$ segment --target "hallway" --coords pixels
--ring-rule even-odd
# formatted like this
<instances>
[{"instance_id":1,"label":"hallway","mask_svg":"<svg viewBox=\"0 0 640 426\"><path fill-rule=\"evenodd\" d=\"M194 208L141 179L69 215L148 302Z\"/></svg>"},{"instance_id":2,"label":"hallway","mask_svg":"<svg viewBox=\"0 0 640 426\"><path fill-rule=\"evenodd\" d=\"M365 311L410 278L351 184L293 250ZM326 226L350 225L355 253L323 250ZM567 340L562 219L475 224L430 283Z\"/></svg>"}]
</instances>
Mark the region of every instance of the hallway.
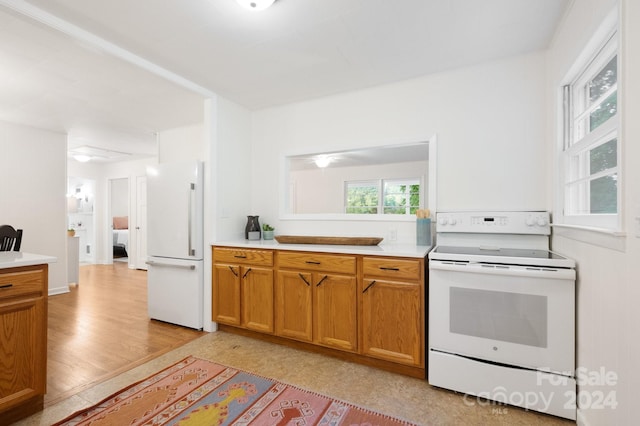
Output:
<instances>
[{"instance_id":1,"label":"hallway","mask_svg":"<svg viewBox=\"0 0 640 426\"><path fill-rule=\"evenodd\" d=\"M149 319L147 315L147 300L146 271L129 269L125 263L115 261L113 265L84 265L80 267L80 285L72 285L69 293L48 297L48 350L46 407L141 364L153 359L202 335L202 332Z\"/></svg>"}]
</instances>

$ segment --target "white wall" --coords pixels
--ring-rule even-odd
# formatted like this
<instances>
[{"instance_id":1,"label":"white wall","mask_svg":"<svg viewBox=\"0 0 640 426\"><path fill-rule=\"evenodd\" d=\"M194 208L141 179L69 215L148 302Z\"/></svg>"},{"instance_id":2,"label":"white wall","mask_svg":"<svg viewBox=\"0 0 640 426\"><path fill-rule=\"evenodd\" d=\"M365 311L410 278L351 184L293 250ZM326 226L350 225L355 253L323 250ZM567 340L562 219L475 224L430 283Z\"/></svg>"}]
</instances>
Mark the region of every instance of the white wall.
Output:
<instances>
[{"instance_id":1,"label":"white wall","mask_svg":"<svg viewBox=\"0 0 640 426\"><path fill-rule=\"evenodd\" d=\"M249 111L221 97L205 100L204 129L205 179L204 222L205 242L204 307L204 331L214 331L218 328L212 320L212 296L211 281L212 256L211 243L240 237L243 233L246 214L251 205L250 196L251 170L249 166L251 158L251 115Z\"/></svg>"},{"instance_id":2,"label":"white wall","mask_svg":"<svg viewBox=\"0 0 640 426\"><path fill-rule=\"evenodd\" d=\"M552 248L575 259L577 263L577 365L595 373L602 368L618 375L618 386L584 384L578 388L584 395L584 399L597 397L597 392L611 393L618 406L601 408L584 404L580 407L578 423L586 425L624 425L638 423L635 405L640 384L640 374L636 365L640 357L640 346L637 329L640 319L637 303L640 298L640 261L640 225L634 219L640 215L640 126L636 117L640 116L640 84L637 78L640 73L640 30L637 23L640 19L640 4L635 0L621 0L621 5L622 67L619 71L620 111L622 118L621 138L622 143L623 211L626 236L614 236L587 231L554 229ZM605 17L616 5L616 0L582 0L573 3L548 53L549 132L548 137L549 164L553 164L558 141L556 119L558 112L557 93L571 65ZM552 173L548 182L550 201L556 189ZM605 248L602 243L619 248Z\"/></svg>"},{"instance_id":3,"label":"white wall","mask_svg":"<svg viewBox=\"0 0 640 426\"><path fill-rule=\"evenodd\" d=\"M7 123L0 122L0 224L9 224L24 231L21 251L53 256L57 258L57 262L49 265L49 294L68 292L67 278L66 195L66 135Z\"/></svg>"},{"instance_id":4,"label":"white wall","mask_svg":"<svg viewBox=\"0 0 640 426\"><path fill-rule=\"evenodd\" d=\"M251 151L251 134L252 122L251 113L244 108L222 98L218 98L216 117L217 123L216 133L217 151L213 157L212 162L217 179L215 183L215 202L212 207L217 219L211 241L220 241L238 238L244 238L244 230L248 215L260 214L254 213L252 201L253 192L251 186L254 179L261 180L260 169L253 167L254 161L261 162L260 154ZM278 169L277 161L272 169ZM273 203L277 205L277 198L273 198ZM265 164L270 170L272 165Z\"/></svg>"},{"instance_id":5,"label":"white wall","mask_svg":"<svg viewBox=\"0 0 640 426\"><path fill-rule=\"evenodd\" d=\"M548 172L544 147L545 127L545 55L541 52L345 94L258 111L253 114L251 170L252 174L252 213L260 215L278 228L279 233L309 233L311 224L315 234L387 236L388 226L398 226L398 241L415 242L415 224L411 222L390 224L386 222L336 222L278 221L279 171L281 156L290 153L315 152L428 140L434 134L438 134L437 183L437 210L460 209L542 209L546 207L546 176Z\"/></svg>"},{"instance_id":6,"label":"white wall","mask_svg":"<svg viewBox=\"0 0 640 426\"><path fill-rule=\"evenodd\" d=\"M204 141L204 128L202 124L196 124L194 125L181 127L164 131L158 134L158 143L159 163L196 159L205 160Z\"/></svg>"},{"instance_id":7,"label":"white wall","mask_svg":"<svg viewBox=\"0 0 640 426\"><path fill-rule=\"evenodd\" d=\"M111 214L113 217L120 216L128 216L129 212L129 182L128 178L111 179Z\"/></svg>"}]
</instances>

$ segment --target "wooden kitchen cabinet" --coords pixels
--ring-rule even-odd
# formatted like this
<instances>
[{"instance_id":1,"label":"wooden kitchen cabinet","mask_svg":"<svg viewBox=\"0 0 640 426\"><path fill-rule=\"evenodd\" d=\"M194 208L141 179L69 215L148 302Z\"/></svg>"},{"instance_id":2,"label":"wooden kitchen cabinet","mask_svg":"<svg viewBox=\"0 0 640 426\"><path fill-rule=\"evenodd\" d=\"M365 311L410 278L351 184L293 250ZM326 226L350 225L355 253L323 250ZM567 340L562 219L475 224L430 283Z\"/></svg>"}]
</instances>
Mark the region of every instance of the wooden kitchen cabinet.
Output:
<instances>
[{"instance_id":1,"label":"wooden kitchen cabinet","mask_svg":"<svg viewBox=\"0 0 640 426\"><path fill-rule=\"evenodd\" d=\"M275 331L276 335L302 341L313 342L313 307L312 296L313 292L312 285L313 278L310 272L287 271L279 270L277 272L275 297L276 314Z\"/></svg>"},{"instance_id":2,"label":"wooden kitchen cabinet","mask_svg":"<svg viewBox=\"0 0 640 426\"><path fill-rule=\"evenodd\" d=\"M341 350L354 352L358 351L357 292L356 257L352 256L303 252L291 252L279 251L278 256L278 265L276 295L276 335L287 337Z\"/></svg>"},{"instance_id":3,"label":"wooden kitchen cabinet","mask_svg":"<svg viewBox=\"0 0 640 426\"><path fill-rule=\"evenodd\" d=\"M213 268L212 307L212 320L221 323L238 326L241 325L240 272L239 273L240 265L236 263L232 265L226 264L218 264L214 263Z\"/></svg>"},{"instance_id":4,"label":"wooden kitchen cabinet","mask_svg":"<svg viewBox=\"0 0 640 426\"><path fill-rule=\"evenodd\" d=\"M214 247L213 253L212 320L224 324L238 326L251 330L267 333L274 333L274 308L273 252L269 250L252 250Z\"/></svg>"},{"instance_id":5,"label":"wooden kitchen cabinet","mask_svg":"<svg viewBox=\"0 0 640 426\"><path fill-rule=\"evenodd\" d=\"M425 257L403 257L278 249L250 249L213 246L213 320L220 324L220 329L277 343L321 353L415 377L425 378L425 279Z\"/></svg>"},{"instance_id":6,"label":"wooden kitchen cabinet","mask_svg":"<svg viewBox=\"0 0 640 426\"><path fill-rule=\"evenodd\" d=\"M0 269L0 357L1 361L0 378L0 419L4 419L10 423L42 409L44 395L46 390L47 316L48 264Z\"/></svg>"},{"instance_id":7,"label":"wooden kitchen cabinet","mask_svg":"<svg viewBox=\"0 0 640 426\"><path fill-rule=\"evenodd\" d=\"M243 265L240 269L242 303L242 325L248 329L269 333L274 333L274 286L273 269L253 266L244 267Z\"/></svg>"},{"instance_id":8,"label":"wooden kitchen cabinet","mask_svg":"<svg viewBox=\"0 0 640 426\"><path fill-rule=\"evenodd\" d=\"M363 261L362 306L362 334L363 354L377 358L413 366L424 367L425 349L424 288L424 259L408 259L365 257Z\"/></svg>"}]
</instances>

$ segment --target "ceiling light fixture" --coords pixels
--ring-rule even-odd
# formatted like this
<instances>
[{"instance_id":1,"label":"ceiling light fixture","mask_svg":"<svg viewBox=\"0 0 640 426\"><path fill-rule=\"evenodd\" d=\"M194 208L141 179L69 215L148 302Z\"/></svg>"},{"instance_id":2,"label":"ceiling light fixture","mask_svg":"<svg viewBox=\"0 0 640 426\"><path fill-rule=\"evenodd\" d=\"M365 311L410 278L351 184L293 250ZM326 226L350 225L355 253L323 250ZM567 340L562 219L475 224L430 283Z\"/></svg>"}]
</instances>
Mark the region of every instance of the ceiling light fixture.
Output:
<instances>
[{"instance_id":1,"label":"ceiling light fixture","mask_svg":"<svg viewBox=\"0 0 640 426\"><path fill-rule=\"evenodd\" d=\"M324 155L319 155L314 161L317 167L321 168L325 168L326 167L331 163L332 159L330 156Z\"/></svg>"},{"instance_id":2,"label":"ceiling light fixture","mask_svg":"<svg viewBox=\"0 0 640 426\"><path fill-rule=\"evenodd\" d=\"M91 157L87 155L73 155L73 157L76 161L81 162L87 162L91 160Z\"/></svg>"},{"instance_id":3,"label":"ceiling light fixture","mask_svg":"<svg viewBox=\"0 0 640 426\"><path fill-rule=\"evenodd\" d=\"M276 0L236 0L241 6L249 10L256 11L261 11L266 9L272 5Z\"/></svg>"}]
</instances>

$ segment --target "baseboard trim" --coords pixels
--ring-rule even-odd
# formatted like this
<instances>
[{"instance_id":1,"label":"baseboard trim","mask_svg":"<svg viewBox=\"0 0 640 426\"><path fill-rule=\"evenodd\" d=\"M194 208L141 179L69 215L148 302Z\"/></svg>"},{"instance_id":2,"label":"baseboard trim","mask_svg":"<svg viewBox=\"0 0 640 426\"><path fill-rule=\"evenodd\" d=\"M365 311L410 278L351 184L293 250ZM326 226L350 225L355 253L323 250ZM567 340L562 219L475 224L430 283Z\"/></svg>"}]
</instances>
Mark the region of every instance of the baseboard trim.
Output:
<instances>
[{"instance_id":1,"label":"baseboard trim","mask_svg":"<svg viewBox=\"0 0 640 426\"><path fill-rule=\"evenodd\" d=\"M69 293L70 291L69 287L68 285L60 287L53 288L49 288L48 291L48 296L52 296L62 294Z\"/></svg>"}]
</instances>

